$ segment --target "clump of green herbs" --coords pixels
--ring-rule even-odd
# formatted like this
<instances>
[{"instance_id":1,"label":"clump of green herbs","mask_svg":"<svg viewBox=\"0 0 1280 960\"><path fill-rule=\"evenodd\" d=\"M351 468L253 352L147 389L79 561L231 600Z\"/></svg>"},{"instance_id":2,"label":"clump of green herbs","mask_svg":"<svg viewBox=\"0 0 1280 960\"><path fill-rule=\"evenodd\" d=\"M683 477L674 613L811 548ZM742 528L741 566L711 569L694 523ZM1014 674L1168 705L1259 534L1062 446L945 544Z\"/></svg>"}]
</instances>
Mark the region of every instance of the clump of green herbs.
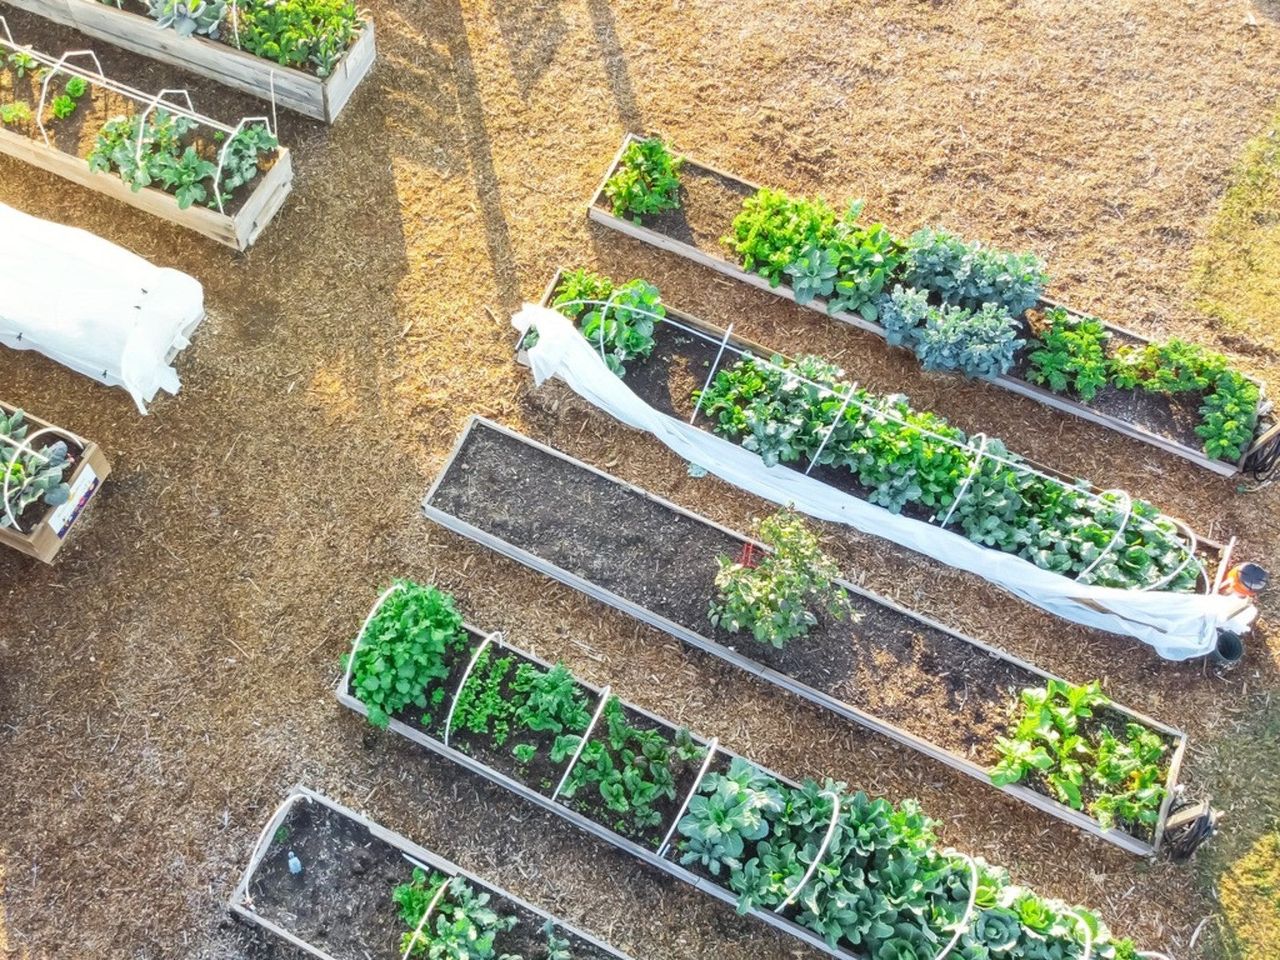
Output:
<instances>
[{"instance_id":1,"label":"clump of green herbs","mask_svg":"<svg viewBox=\"0 0 1280 960\"><path fill-rule=\"evenodd\" d=\"M844 617L847 595L837 584L839 572L835 562L822 551L817 537L797 513L787 510L765 517L759 524L759 536L767 548L755 563L723 556L717 557L718 569L715 580L717 595L711 602L708 616L712 624L733 633L748 630L757 641L780 649L792 640L806 635L817 622L816 607L838 618Z\"/></svg>"},{"instance_id":2,"label":"clump of green herbs","mask_svg":"<svg viewBox=\"0 0 1280 960\"><path fill-rule=\"evenodd\" d=\"M432 587L402 580L384 601L368 624L351 662L345 656L343 666L352 668L350 691L366 706L370 723L384 729L393 716L412 705L431 715L440 708L448 692L439 683L449 676L452 661L465 653L470 641L451 595Z\"/></svg>"},{"instance_id":3,"label":"clump of green herbs","mask_svg":"<svg viewBox=\"0 0 1280 960\"><path fill-rule=\"evenodd\" d=\"M625 376L627 362L649 358L655 345L654 333L656 325L665 314L658 289L644 280L636 279L617 286L607 277L582 269L565 272L555 290L552 306L576 323L581 333L603 358L610 370L619 376ZM526 340L530 347L534 341Z\"/></svg>"},{"instance_id":4,"label":"clump of green herbs","mask_svg":"<svg viewBox=\"0 0 1280 960\"><path fill-rule=\"evenodd\" d=\"M623 152L615 172L605 183L604 190L616 216L625 216L638 222L643 218L679 207L679 172L684 160L672 154L663 141L657 138L631 141Z\"/></svg>"},{"instance_id":5,"label":"clump of green herbs","mask_svg":"<svg viewBox=\"0 0 1280 960\"><path fill-rule=\"evenodd\" d=\"M1118 824L1132 831L1136 827L1148 832L1155 828L1166 792L1163 783L1166 746L1158 734L1134 722L1124 723L1124 738L1117 738L1107 724L1083 722L1096 718L1094 711L1110 705L1097 683L1074 685L1051 679L1045 687L1023 689L1008 736L996 740L996 751L1001 759L991 771L992 781L1000 786L1026 781L1043 783L1054 798L1076 810L1086 809L1106 828Z\"/></svg>"}]
</instances>

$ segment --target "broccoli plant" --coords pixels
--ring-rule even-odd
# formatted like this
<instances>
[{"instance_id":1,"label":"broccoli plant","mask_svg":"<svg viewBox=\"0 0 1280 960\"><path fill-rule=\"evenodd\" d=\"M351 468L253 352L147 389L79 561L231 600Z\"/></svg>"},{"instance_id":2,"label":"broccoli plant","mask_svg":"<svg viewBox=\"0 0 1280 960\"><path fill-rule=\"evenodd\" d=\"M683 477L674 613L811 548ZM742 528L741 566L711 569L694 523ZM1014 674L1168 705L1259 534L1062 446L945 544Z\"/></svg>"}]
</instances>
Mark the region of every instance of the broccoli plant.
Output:
<instances>
[{"instance_id":1,"label":"broccoli plant","mask_svg":"<svg viewBox=\"0 0 1280 960\"><path fill-rule=\"evenodd\" d=\"M756 564L719 556L716 580L717 597L711 601L708 617L713 624L733 634L748 629L757 641L781 648L794 639L806 635L817 622L812 606L820 606L836 617L844 616L847 594L835 584L840 573L834 562L822 552L817 537L793 511L782 511L760 521L759 536L770 548Z\"/></svg>"},{"instance_id":2,"label":"broccoli plant","mask_svg":"<svg viewBox=\"0 0 1280 960\"><path fill-rule=\"evenodd\" d=\"M1085 402L1092 400L1099 390L1108 383L1109 373L1107 346L1110 336L1101 322L1093 317L1073 317L1060 307L1045 312L1046 329L1033 341L1027 378L1033 383L1045 385L1055 393L1073 393Z\"/></svg>"},{"instance_id":3,"label":"broccoli plant","mask_svg":"<svg viewBox=\"0 0 1280 960\"><path fill-rule=\"evenodd\" d=\"M931 309L924 325L914 330L914 348L924 370L957 371L968 377L998 377L1012 368L1018 350L1026 342L1017 336L1017 324L1004 308L994 303L985 303L977 311L953 306Z\"/></svg>"},{"instance_id":4,"label":"broccoli plant","mask_svg":"<svg viewBox=\"0 0 1280 960\"><path fill-rule=\"evenodd\" d=\"M989 249L947 231L923 228L912 235L907 243L905 281L911 286L930 291L946 303L978 310L987 302L1001 305L1012 317L1019 317L1039 300L1047 280L1043 262L1032 253L1012 253Z\"/></svg>"},{"instance_id":5,"label":"broccoli plant","mask_svg":"<svg viewBox=\"0 0 1280 960\"><path fill-rule=\"evenodd\" d=\"M439 683L449 676L451 660L467 650L469 640L452 597L436 588L398 580L398 588L389 594L367 626L352 662L344 656L343 665L352 669L351 692L367 706L369 721L376 726L385 728L393 715L412 705L430 711L441 704L447 692Z\"/></svg>"},{"instance_id":6,"label":"broccoli plant","mask_svg":"<svg viewBox=\"0 0 1280 960\"><path fill-rule=\"evenodd\" d=\"M278 140L264 124L253 124L243 128L223 147L221 181L218 187L218 195L224 204L229 201L235 190L251 182L263 167L264 159L274 155L278 147Z\"/></svg>"},{"instance_id":7,"label":"broccoli plant","mask_svg":"<svg viewBox=\"0 0 1280 960\"><path fill-rule=\"evenodd\" d=\"M649 357L655 345L654 332L657 322L666 314L657 287L637 278L617 287L607 278L583 269L566 272L556 290L552 305L578 324L579 330L602 357L611 371L620 377L625 375L627 362ZM526 346L533 345L527 338Z\"/></svg>"},{"instance_id":8,"label":"broccoli plant","mask_svg":"<svg viewBox=\"0 0 1280 960\"><path fill-rule=\"evenodd\" d=\"M37 450L23 450L18 445L28 437L29 425L22 410L17 410L7 416L0 409L0 438L7 438L8 442L0 439L0 483L7 483L6 509L0 512L0 528L11 527L27 508L40 501L49 506L57 506L67 502L71 488L62 480L70 464L66 442L58 441Z\"/></svg>"},{"instance_id":9,"label":"broccoli plant","mask_svg":"<svg viewBox=\"0 0 1280 960\"><path fill-rule=\"evenodd\" d=\"M656 214L679 207L679 172L684 160L672 154L664 142L657 138L632 141L623 152L617 171L606 183L604 189L616 216L626 216L638 222L645 216Z\"/></svg>"},{"instance_id":10,"label":"broccoli plant","mask_svg":"<svg viewBox=\"0 0 1280 960\"><path fill-rule=\"evenodd\" d=\"M161 28L172 28L181 38L197 34L216 39L226 14L226 0L148 0L148 15L157 21L157 26Z\"/></svg>"}]
</instances>

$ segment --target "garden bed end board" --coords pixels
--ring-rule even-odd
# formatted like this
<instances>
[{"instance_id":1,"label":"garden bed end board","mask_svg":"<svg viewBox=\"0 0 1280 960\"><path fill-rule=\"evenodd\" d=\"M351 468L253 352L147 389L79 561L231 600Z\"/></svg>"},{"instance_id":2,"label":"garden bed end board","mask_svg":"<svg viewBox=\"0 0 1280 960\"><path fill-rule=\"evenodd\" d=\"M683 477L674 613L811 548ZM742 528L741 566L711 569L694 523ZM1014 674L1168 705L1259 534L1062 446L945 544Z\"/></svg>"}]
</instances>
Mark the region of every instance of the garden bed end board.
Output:
<instances>
[{"instance_id":1,"label":"garden bed end board","mask_svg":"<svg viewBox=\"0 0 1280 960\"><path fill-rule=\"evenodd\" d=\"M66 504L48 509L38 523L30 525L26 533L8 527L0 528L0 543L47 564L53 563L78 519L100 489L102 483L110 473L110 464L98 445L60 428L54 428L60 436L71 440L81 448L81 454L70 476L65 478L71 489L71 496ZM52 427L52 425L24 411L24 415L33 432ZM11 415L16 408L0 402L0 410Z\"/></svg>"},{"instance_id":2,"label":"garden bed end board","mask_svg":"<svg viewBox=\"0 0 1280 960\"><path fill-rule=\"evenodd\" d=\"M695 246L614 214L603 198L605 185L616 169L626 148L633 140L645 139L629 132L587 205L588 218L603 226L794 303L794 294L784 283L773 287L766 278L748 271L725 257L713 256ZM1258 437L1235 464L1211 458L1202 451L1155 433L1139 425L1109 415L1077 401L1008 375L988 379L995 385L1166 451L1224 477L1236 476L1254 452L1265 444ZM825 299L818 297L803 306L883 338L886 334L881 326L846 310L829 314ZM735 182L754 191L759 185L685 156L685 165L701 169L717 177ZM1114 324L1106 323L1106 328L1145 343L1147 338ZM1080 312L1059 303L1042 298L1040 306L1062 307L1074 316L1083 316Z\"/></svg>"},{"instance_id":3,"label":"garden bed end board","mask_svg":"<svg viewBox=\"0 0 1280 960\"><path fill-rule=\"evenodd\" d=\"M318 960L339 960L256 911L249 893L255 876L272 845L277 832L297 803L313 803L324 807L367 831L370 836L397 850L409 865L414 865L452 877L461 877L474 887L503 899L545 921L551 921L561 932L566 932L594 949L620 960L632 959L590 934L565 923L520 898L437 855L397 833L382 827L365 816L301 785L293 788L264 826L247 866L228 903L228 910L250 924L258 926Z\"/></svg>"},{"instance_id":4,"label":"garden bed end board","mask_svg":"<svg viewBox=\"0 0 1280 960\"><path fill-rule=\"evenodd\" d=\"M333 123L377 58L373 21L367 19L359 34L327 78L320 78L307 71L283 66L225 43L194 35L183 37L171 29L161 28L148 16L94 0L3 0L10 5L146 57L172 65L265 100L322 121Z\"/></svg>"},{"instance_id":5,"label":"garden bed end board","mask_svg":"<svg viewBox=\"0 0 1280 960\"><path fill-rule=\"evenodd\" d=\"M736 908L737 899L730 891L706 878L699 876L677 862L660 856L656 852L601 825L584 814L537 791L517 780L393 717L389 723L389 730L536 805L565 819L594 837L637 858L648 866L672 876ZM823 953L845 960L856 960L850 954L830 946L813 932L772 911L751 910L751 915L803 941ZM347 690L347 678L345 674L337 681L336 693L338 701L367 720L367 706ZM672 727L669 722L624 700L625 707L647 720L667 728ZM573 680L599 700L603 691L575 676ZM526 651L508 647L545 669L551 665ZM482 639L486 634L467 623L464 627L473 639ZM712 748L712 742L691 733L692 740L704 749ZM715 744L714 751L730 760L737 755ZM779 780L790 783L787 779L776 775Z\"/></svg>"},{"instance_id":6,"label":"garden bed end board","mask_svg":"<svg viewBox=\"0 0 1280 960\"><path fill-rule=\"evenodd\" d=\"M266 226L280 209L291 189L293 174L290 154L288 148L280 147L273 165L258 180L253 191L234 215L194 204L185 210L180 209L173 195L152 187L134 191L117 175L90 169L87 161L17 133L0 128L0 152L8 155L150 214L193 231L242 252L253 244Z\"/></svg>"},{"instance_id":7,"label":"garden bed end board","mask_svg":"<svg viewBox=\"0 0 1280 960\"><path fill-rule=\"evenodd\" d=\"M423 514L438 524L656 628L685 643L844 718L879 733L1093 835L1140 856L1155 856L1159 850L1187 744L1186 733L1115 703L1112 707L1171 738L1175 744L1165 782L1166 793L1152 841L1148 842L1118 829L1104 829L1096 819L1021 784L993 785L988 769L961 755L859 709L790 676L765 665L504 540L435 506L432 501L474 431L487 429L503 435L548 456L554 457L649 501L739 541L766 549L759 543L581 461L475 414L471 416L423 501ZM843 579L840 587L948 635L1047 680L1058 678L1023 660L952 629Z\"/></svg>"}]
</instances>

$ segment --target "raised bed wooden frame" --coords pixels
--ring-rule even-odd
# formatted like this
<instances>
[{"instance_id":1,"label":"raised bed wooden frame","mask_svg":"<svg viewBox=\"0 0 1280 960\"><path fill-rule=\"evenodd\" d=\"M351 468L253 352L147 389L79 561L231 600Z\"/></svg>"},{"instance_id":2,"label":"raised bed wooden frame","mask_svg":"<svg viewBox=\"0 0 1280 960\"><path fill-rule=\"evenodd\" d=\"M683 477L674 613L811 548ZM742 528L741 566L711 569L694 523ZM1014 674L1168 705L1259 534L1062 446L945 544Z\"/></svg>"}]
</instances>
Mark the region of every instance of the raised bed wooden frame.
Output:
<instances>
[{"instance_id":1,"label":"raised bed wooden frame","mask_svg":"<svg viewBox=\"0 0 1280 960\"><path fill-rule=\"evenodd\" d=\"M786 362L795 362L784 354L715 326L692 315L684 313L672 307L664 301L663 305L668 318L703 334L712 341L765 358L778 355ZM1233 535L1225 544L1196 533L1198 551L1214 563L1215 573L1211 578L1206 574L1203 593L1216 593L1228 569L1235 550L1236 539ZM1063 472L1027 458L1021 458L1029 467L1069 485L1079 485L1081 481ZM540 304L549 310L565 269L559 267L545 289ZM527 355L523 349L521 336L517 335L515 343L515 356L518 363L528 366ZM1095 494L1101 494L1103 490L1090 483L1089 490ZM705 428L706 418L702 417L695 425ZM728 358L727 352L721 363L725 363ZM1185 521L1178 521L1189 528Z\"/></svg>"},{"instance_id":2,"label":"raised bed wooden frame","mask_svg":"<svg viewBox=\"0 0 1280 960\"><path fill-rule=\"evenodd\" d=\"M174 66L327 123L333 123L376 60L374 23L367 18L352 44L326 79L296 68L283 66L225 43L194 35L182 38L174 30L158 27L156 21L141 13L93 0L4 0L15 7L141 55Z\"/></svg>"},{"instance_id":3,"label":"raised bed wooden frame","mask_svg":"<svg viewBox=\"0 0 1280 960\"><path fill-rule=\"evenodd\" d=\"M630 960L629 956L587 933L462 868L355 811L303 786L295 786L267 822L251 855L250 860L228 903L228 910L248 923L259 927L318 960L336 960L332 956L257 913L248 892L257 870L273 842L274 835L293 807L300 802L317 803L367 829L371 835L400 851L404 857L424 868L452 877L460 877L483 891L504 899L569 932L596 948L623 960Z\"/></svg>"},{"instance_id":4,"label":"raised bed wooden frame","mask_svg":"<svg viewBox=\"0 0 1280 960\"><path fill-rule=\"evenodd\" d=\"M1235 464L1210 458L1201 450L1157 434L1138 425L1104 413L1066 396L1006 374L995 378L984 378L994 385L1166 451L1222 476L1234 476L1244 471L1249 460L1256 454L1280 442L1280 422L1254 438L1252 444ZM662 250L668 251L707 268L794 303L796 297L785 283L772 287L766 278L746 270L728 258L711 255L693 245L675 239L643 225L615 215L603 202L605 185L616 169L627 146L633 141L646 138L628 133L588 204L587 212L590 220ZM846 311L828 313L826 299L816 298L802 306L884 338L883 326ZM695 160L685 155L685 167L699 168L718 177L736 182L753 191L759 189L759 185ZM1146 344L1149 339L1131 330L1105 322L1107 329ZM1045 308L1061 307L1074 317L1087 316L1079 311L1053 300L1042 298L1037 306ZM1261 393L1266 387L1255 380Z\"/></svg>"},{"instance_id":5,"label":"raised bed wooden frame","mask_svg":"<svg viewBox=\"0 0 1280 960\"><path fill-rule=\"evenodd\" d=\"M291 156L287 148L279 146L273 165L256 182L252 191L234 215L195 204L181 210L174 195L152 187L145 187L135 193L117 174L91 170L87 160L0 126L0 152L200 234L242 252L253 244L282 206L291 189L293 176ZM95 86L104 87L144 105L155 103L169 113L188 117L205 126L231 136L236 129L167 99L160 101L155 96L108 79L103 75L17 44L5 37L0 37L0 50L23 50L47 68L56 68L60 75L76 76Z\"/></svg>"},{"instance_id":6,"label":"raised bed wooden frame","mask_svg":"<svg viewBox=\"0 0 1280 960\"><path fill-rule=\"evenodd\" d=\"M431 501L474 429L490 429L620 486L674 512L760 550L768 550L760 543L635 486L618 480L605 472L476 414L471 416L423 501L423 514L434 522L656 628L685 643L837 715L883 735L1136 855L1155 856L1159 851L1187 745L1186 733L1119 704L1111 706L1133 719L1168 736L1176 742L1165 783L1166 793L1152 843L1148 843L1117 829L1104 829L1095 818L1017 783L1000 787L992 783L987 768L766 666L699 633L670 620L454 516L435 506ZM839 581L844 590L885 607L1045 679L1060 679L1036 666L850 582Z\"/></svg>"},{"instance_id":7,"label":"raised bed wooden frame","mask_svg":"<svg viewBox=\"0 0 1280 960\"><path fill-rule=\"evenodd\" d=\"M8 527L0 528L0 543L47 564L53 562L84 511L100 489L103 482L111 472L110 464L97 444L47 422L25 411L24 415L31 428L30 433L48 428L82 448L82 453L71 474L65 478L71 489L69 502L59 507L49 507L40 521L24 533ZM0 401L0 410L10 416L17 408ZM0 462L7 462L9 445L0 445Z\"/></svg>"},{"instance_id":8,"label":"raised bed wooden frame","mask_svg":"<svg viewBox=\"0 0 1280 960\"><path fill-rule=\"evenodd\" d=\"M661 871L735 908L738 899L730 890L688 869L676 860L674 842L657 852L623 837L564 804L560 803L478 760L402 722L392 719L388 729L418 745L453 762L529 802L558 815L593 836L635 857L646 865ZM845 960L862 960L861 956L830 945L815 933L774 911L754 908L746 913L790 935L828 955ZM774 780L794 789L799 786L795 781L720 745L718 738L708 740L690 732L691 738L711 755L718 755L730 762L740 758ZM336 694L339 701L357 714L367 718L366 706L348 691L348 678L346 674L338 680ZM619 698L625 708L674 734L678 728L664 718ZM678 823L711 764L707 761L672 821ZM552 665L527 651L499 639L504 648L546 669ZM575 683L598 699L610 688L597 688L574 674ZM467 624L463 626L475 641L494 636Z\"/></svg>"}]
</instances>

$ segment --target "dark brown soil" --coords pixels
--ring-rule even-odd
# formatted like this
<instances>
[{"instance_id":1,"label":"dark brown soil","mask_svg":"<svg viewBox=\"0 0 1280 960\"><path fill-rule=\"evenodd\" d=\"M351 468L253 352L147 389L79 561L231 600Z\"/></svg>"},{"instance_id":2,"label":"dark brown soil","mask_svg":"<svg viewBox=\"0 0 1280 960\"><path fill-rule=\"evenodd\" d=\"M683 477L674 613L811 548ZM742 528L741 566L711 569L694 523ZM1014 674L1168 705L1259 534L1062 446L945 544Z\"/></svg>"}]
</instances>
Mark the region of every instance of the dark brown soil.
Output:
<instances>
[{"instance_id":1,"label":"dark brown soil","mask_svg":"<svg viewBox=\"0 0 1280 960\"><path fill-rule=\"evenodd\" d=\"M407 931L391 895L396 886L411 881L414 865L402 851L373 835L366 827L319 803L296 802L276 834L248 889L256 912L338 960L399 960L402 954L401 937ZM475 890L490 895L489 907L502 916L517 916L517 923L498 937L494 945L499 954L510 954L522 960L546 959L545 919L484 884L468 881ZM586 960L617 960L617 955L598 948L557 925L557 934L569 940L575 958ZM287 860L293 852L304 867L300 875L291 874Z\"/></svg>"},{"instance_id":2,"label":"dark brown soil","mask_svg":"<svg viewBox=\"0 0 1280 960\"><path fill-rule=\"evenodd\" d=\"M754 194L756 190L748 184L693 162L686 162L681 171L680 208L644 219L644 225L664 235L693 246L711 256L736 262L731 250L721 241L732 234L733 219L741 209L743 199ZM1085 405L1103 413L1144 428L1162 437L1175 441L1199 451L1203 446L1194 429L1200 424L1199 401L1186 395L1169 397L1139 391L1106 387ZM1025 348L1008 375L1025 380L1029 364ZM602 192L596 204L604 209L612 209ZM843 209L844 199L832 204L838 210ZM1129 341L1123 334L1117 334L1117 340ZM1058 415L1046 412L1046 419Z\"/></svg>"},{"instance_id":3,"label":"dark brown soil","mask_svg":"<svg viewBox=\"0 0 1280 960\"><path fill-rule=\"evenodd\" d=\"M1019 690L1045 683L1041 676L895 610L854 593L850 597L848 619L838 619L818 610L818 624L809 634L778 649L713 626L707 616L719 556L737 557L745 540L675 511L637 491L477 424L432 496L431 505L772 669L988 768L997 761L994 739L1006 733ZM1133 835L1150 840L1151 830L1134 824ZM1043 784L1033 786L1051 796Z\"/></svg>"}]
</instances>

